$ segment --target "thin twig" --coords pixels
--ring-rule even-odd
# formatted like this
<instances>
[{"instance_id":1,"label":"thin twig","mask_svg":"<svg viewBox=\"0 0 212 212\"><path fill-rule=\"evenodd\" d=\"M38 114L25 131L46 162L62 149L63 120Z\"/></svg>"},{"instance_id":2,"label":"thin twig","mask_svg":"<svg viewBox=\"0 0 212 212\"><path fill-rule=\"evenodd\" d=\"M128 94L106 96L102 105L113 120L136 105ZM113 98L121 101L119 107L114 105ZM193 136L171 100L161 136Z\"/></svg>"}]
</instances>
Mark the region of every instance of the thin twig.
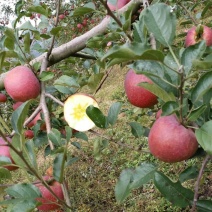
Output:
<instances>
[{"instance_id":1,"label":"thin twig","mask_svg":"<svg viewBox=\"0 0 212 212\"><path fill-rule=\"evenodd\" d=\"M60 101L60 100L56 98L52 95L48 93L45 93L45 96L50 98L57 103L62 106L64 106L64 103Z\"/></svg>"},{"instance_id":2,"label":"thin twig","mask_svg":"<svg viewBox=\"0 0 212 212\"><path fill-rule=\"evenodd\" d=\"M201 179L203 175L204 170L208 162L208 161L212 159L212 156L210 155L206 155L206 156L203 162L200 170L199 173L195 186L195 191L194 196L193 203L192 207L191 212L195 212L196 210L196 204L198 200L198 192L200 184Z\"/></svg>"}]
</instances>

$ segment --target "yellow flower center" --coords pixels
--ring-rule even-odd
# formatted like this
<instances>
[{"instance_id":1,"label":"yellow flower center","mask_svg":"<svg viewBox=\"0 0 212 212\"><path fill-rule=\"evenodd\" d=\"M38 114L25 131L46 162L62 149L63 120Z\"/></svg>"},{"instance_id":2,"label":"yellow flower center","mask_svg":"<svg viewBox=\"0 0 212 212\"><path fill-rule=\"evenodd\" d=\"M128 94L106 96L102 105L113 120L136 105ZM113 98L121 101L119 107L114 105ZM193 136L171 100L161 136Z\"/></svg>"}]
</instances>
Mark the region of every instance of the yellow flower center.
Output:
<instances>
[{"instance_id":1,"label":"yellow flower center","mask_svg":"<svg viewBox=\"0 0 212 212\"><path fill-rule=\"evenodd\" d=\"M75 105L77 106L73 108L73 114L72 114L75 120L79 120L83 118L86 114L86 109L88 106L88 104L83 105L81 104L77 104L79 105Z\"/></svg>"}]
</instances>

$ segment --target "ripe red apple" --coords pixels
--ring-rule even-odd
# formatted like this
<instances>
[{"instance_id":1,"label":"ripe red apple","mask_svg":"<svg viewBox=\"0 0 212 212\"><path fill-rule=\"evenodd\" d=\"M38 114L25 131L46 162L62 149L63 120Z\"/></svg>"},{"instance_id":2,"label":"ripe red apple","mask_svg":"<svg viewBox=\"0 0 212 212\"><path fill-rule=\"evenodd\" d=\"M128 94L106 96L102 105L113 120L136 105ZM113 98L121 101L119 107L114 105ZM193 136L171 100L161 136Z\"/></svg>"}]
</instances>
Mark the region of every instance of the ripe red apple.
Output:
<instances>
[{"instance_id":1,"label":"ripe red apple","mask_svg":"<svg viewBox=\"0 0 212 212\"><path fill-rule=\"evenodd\" d=\"M32 139L34 136L34 132L31 130L27 130L24 132L25 138Z\"/></svg>"},{"instance_id":2,"label":"ripe red apple","mask_svg":"<svg viewBox=\"0 0 212 212\"><path fill-rule=\"evenodd\" d=\"M116 5L110 4L112 3L107 2L108 6L112 12L113 11L114 11L119 9L126 5L129 1L130 3L130 0L117 0L117 1Z\"/></svg>"},{"instance_id":3,"label":"ripe red apple","mask_svg":"<svg viewBox=\"0 0 212 212\"><path fill-rule=\"evenodd\" d=\"M162 161L170 163L179 162L188 159L192 156L194 155L198 148L198 143L195 136L194 132L190 129L188 129L181 124L180 123L176 116L177 115L170 115L168 116L162 116L157 119L150 130L148 141L150 152L157 158Z\"/></svg>"},{"instance_id":4,"label":"ripe red apple","mask_svg":"<svg viewBox=\"0 0 212 212\"><path fill-rule=\"evenodd\" d=\"M42 183L36 183L35 186L37 186L41 193L42 197L37 198L36 200L42 203L41 205L36 208L39 210L44 211L48 211L55 210L61 208L57 200L50 192ZM48 182L48 184L53 191L54 193L59 199L64 200L64 197L61 185L60 184L60 183L53 179L49 176L45 176L42 178L46 181L48 181L50 180L50 182Z\"/></svg>"},{"instance_id":5,"label":"ripe red apple","mask_svg":"<svg viewBox=\"0 0 212 212\"><path fill-rule=\"evenodd\" d=\"M212 46L212 29L206 26L201 26L195 27L195 26L193 27L189 30L188 30L185 41L185 46L187 47L195 44L202 40L204 40L206 41L206 45L208 46Z\"/></svg>"},{"instance_id":6,"label":"ripe red apple","mask_svg":"<svg viewBox=\"0 0 212 212\"><path fill-rule=\"evenodd\" d=\"M1 93L0 94L0 103L5 103L7 100L7 98L5 94Z\"/></svg>"},{"instance_id":7,"label":"ripe red apple","mask_svg":"<svg viewBox=\"0 0 212 212\"><path fill-rule=\"evenodd\" d=\"M37 121L42 120L41 116L41 112L39 112L32 121L27 124L27 127L31 128L32 127L35 125L36 125ZM42 131L46 130L46 124L44 123L42 123L40 127L40 130L44 130Z\"/></svg>"},{"instance_id":8,"label":"ripe red apple","mask_svg":"<svg viewBox=\"0 0 212 212\"><path fill-rule=\"evenodd\" d=\"M65 15L63 14L61 14L58 16L59 20L63 20L65 17Z\"/></svg>"},{"instance_id":9,"label":"ripe red apple","mask_svg":"<svg viewBox=\"0 0 212 212\"><path fill-rule=\"evenodd\" d=\"M83 25L79 23L78 22L77 27L78 29L82 29L83 27Z\"/></svg>"},{"instance_id":10,"label":"ripe red apple","mask_svg":"<svg viewBox=\"0 0 212 212\"><path fill-rule=\"evenodd\" d=\"M10 149L8 145L7 147L7 144L1 136L0 138L0 156L4 156L10 158L11 161L14 165L14 162L11 157L10 153ZM4 165L6 166L2 166L10 171L12 171L18 169L18 167L9 165ZM11 140L8 136L7 139L8 140L11 142Z\"/></svg>"},{"instance_id":11,"label":"ripe red apple","mask_svg":"<svg viewBox=\"0 0 212 212\"><path fill-rule=\"evenodd\" d=\"M17 66L11 70L7 73L5 78L4 81L5 90L6 90L10 97L16 101L24 102L30 99L34 99L37 98L40 93L40 84L38 80L34 74L31 69L25 66Z\"/></svg>"},{"instance_id":12,"label":"ripe red apple","mask_svg":"<svg viewBox=\"0 0 212 212\"><path fill-rule=\"evenodd\" d=\"M14 103L12 107L13 107L13 110L15 110L22 104L24 103L22 102L17 102L15 103Z\"/></svg>"},{"instance_id":13,"label":"ripe red apple","mask_svg":"<svg viewBox=\"0 0 212 212\"><path fill-rule=\"evenodd\" d=\"M156 96L149 91L140 86L137 85L142 82L153 83L151 80L144 75L140 74L136 74L131 68L126 75L124 83L125 91L128 99L131 104L138 107L143 108L147 108L151 107L157 103L157 96Z\"/></svg>"}]
</instances>

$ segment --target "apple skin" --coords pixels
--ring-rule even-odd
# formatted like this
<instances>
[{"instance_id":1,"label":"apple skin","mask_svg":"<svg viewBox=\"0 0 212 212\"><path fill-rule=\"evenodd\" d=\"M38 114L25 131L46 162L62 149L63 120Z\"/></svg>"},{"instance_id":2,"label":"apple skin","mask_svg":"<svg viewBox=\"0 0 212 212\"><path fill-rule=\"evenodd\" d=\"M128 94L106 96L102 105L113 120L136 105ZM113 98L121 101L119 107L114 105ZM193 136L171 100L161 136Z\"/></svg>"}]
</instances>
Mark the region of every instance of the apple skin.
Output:
<instances>
[{"instance_id":1,"label":"apple skin","mask_svg":"<svg viewBox=\"0 0 212 212\"><path fill-rule=\"evenodd\" d=\"M42 120L41 117L41 112L39 112L32 121L27 124L27 127L30 128L34 126L35 124L36 126L37 121ZM46 124L44 123L43 122L40 126L40 130L45 131L46 129Z\"/></svg>"},{"instance_id":2,"label":"apple skin","mask_svg":"<svg viewBox=\"0 0 212 212\"><path fill-rule=\"evenodd\" d=\"M117 0L117 1L116 5L110 4L112 3L107 2L107 4L111 11L116 11L116 10L121 8L125 6L126 4L130 2L130 0Z\"/></svg>"},{"instance_id":3,"label":"apple skin","mask_svg":"<svg viewBox=\"0 0 212 212\"><path fill-rule=\"evenodd\" d=\"M144 75L140 74L136 74L131 68L127 73L125 78L124 85L125 91L128 99L131 104L138 107L143 108L149 108L157 104L157 96L156 96L149 91L140 86L137 85L142 82L153 83L151 80Z\"/></svg>"},{"instance_id":4,"label":"apple skin","mask_svg":"<svg viewBox=\"0 0 212 212\"><path fill-rule=\"evenodd\" d=\"M150 151L154 156L160 160L165 162L172 163L179 162L188 159L192 156L194 155L198 148L198 143L195 136L194 132L190 129L185 128L184 126L180 124L180 123L175 115L170 115L168 116L162 116L157 119L154 123L150 130L148 141Z\"/></svg>"},{"instance_id":5,"label":"apple skin","mask_svg":"<svg viewBox=\"0 0 212 212\"><path fill-rule=\"evenodd\" d=\"M14 103L12 107L13 109L14 110L15 110L24 103L22 102L17 102L15 103Z\"/></svg>"},{"instance_id":6,"label":"apple skin","mask_svg":"<svg viewBox=\"0 0 212 212\"><path fill-rule=\"evenodd\" d=\"M155 117L156 119L160 118L162 113L162 109L159 109L156 114Z\"/></svg>"},{"instance_id":7,"label":"apple skin","mask_svg":"<svg viewBox=\"0 0 212 212\"><path fill-rule=\"evenodd\" d=\"M200 39L197 39L196 36L197 32L196 34L196 28L195 26L193 27L189 30L188 30L185 41L185 46L188 47L195 44L199 41L201 40L205 40L206 41L206 45L208 46L212 46L212 29L206 26L203 26L203 33Z\"/></svg>"},{"instance_id":8,"label":"apple skin","mask_svg":"<svg viewBox=\"0 0 212 212\"><path fill-rule=\"evenodd\" d=\"M34 74L31 69L25 66L17 66L8 72L5 77L4 82L5 89L10 97L14 100L17 101L24 102L30 99L34 99L37 98L40 93L40 84L38 80Z\"/></svg>"},{"instance_id":9,"label":"apple skin","mask_svg":"<svg viewBox=\"0 0 212 212\"><path fill-rule=\"evenodd\" d=\"M7 147L7 144L1 136L0 139L0 146L1 144L0 149L0 156L4 156L10 158L11 161L14 165L14 162L11 157L10 153L10 149L8 145ZM17 169L18 169L18 167L9 165L5 165L7 166L2 166L5 168L9 170L9 171L13 171ZM11 143L11 140L8 136L7 138Z\"/></svg>"},{"instance_id":10,"label":"apple skin","mask_svg":"<svg viewBox=\"0 0 212 212\"><path fill-rule=\"evenodd\" d=\"M36 200L42 203L41 205L36 208L39 210L44 211L48 211L55 210L60 208L62 207L58 204L55 203L59 202L57 200L50 192L42 183L36 183L35 186L37 186L41 193L42 197L37 198ZM50 187L54 193L55 195L59 197L59 199L64 200L64 197L61 185L60 184L60 183L54 180L53 180L49 183L48 183ZM53 179L49 176L44 176L43 178L45 181Z\"/></svg>"},{"instance_id":11,"label":"apple skin","mask_svg":"<svg viewBox=\"0 0 212 212\"><path fill-rule=\"evenodd\" d=\"M1 93L0 94L0 103L5 103L7 100L7 98L5 94Z\"/></svg>"},{"instance_id":12,"label":"apple skin","mask_svg":"<svg viewBox=\"0 0 212 212\"><path fill-rule=\"evenodd\" d=\"M24 133L25 138L32 139L34 136L34 132L31 130L26 130Z\"/></svg>"}]
</instances>

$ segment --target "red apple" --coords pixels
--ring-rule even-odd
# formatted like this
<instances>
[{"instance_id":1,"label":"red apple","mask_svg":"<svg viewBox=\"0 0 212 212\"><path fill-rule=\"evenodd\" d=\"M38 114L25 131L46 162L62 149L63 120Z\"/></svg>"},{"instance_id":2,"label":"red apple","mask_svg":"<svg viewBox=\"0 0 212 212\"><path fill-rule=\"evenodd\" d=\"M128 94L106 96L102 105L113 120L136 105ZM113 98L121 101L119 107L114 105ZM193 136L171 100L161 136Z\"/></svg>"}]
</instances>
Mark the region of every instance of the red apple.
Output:
<instances>
[{"instance_id":1,"label":"red apple","mask_svg":"<svg viewBox=\"0 0 212 212\"><path fill-rule=\"evenodd\" d=\"M151 80L144 75L140 74L136 74L131 68L126 75L124 83L125 91L128 99L131 104L138 107L143 108L147 108L151 107L157 103L157 96L156 96L149 91L140 86L137 85L142 82L153 83Z\"/></svg>"},{"instance_id":2,"label":"red apple","mask_svg":"<svg viewBox=\"0 0 212 212\"><path fill-rule=\"evenodd\" d=\"M27 127L31 128L32 127L35 125L36 125L37 121L42 120L41 116L41 112L39 112L32 121L27 124ZM42 131L46 130L46 125L44 122L42 125L41 123L40 130L44 130Z\"/></svg>"},{"instance_id":3,"label":"red apple","mask_svg":"<svg viewBox=\"0 0 212 212\"><path fill-rule=\"evenodd\" d=\"M117 1L116 5L110 4L112 3L107 2L108 6L112 12L113 11L114 11L119 9L126 5L129 1L130 3L130 0L117 0Z\"/></svg>"},{"instance_id":4,"label":"red apple","mask_svg":"<svg viewBox=\"0 0 212 212\"><path fill-rule=\"evenodd\" d=\"M162 161L170 163L179 162L188 159L194 155L198 148L198 143L195 136L194 132L190 129L188 129L181 124L175 115L170 115L168 116L162 116L157 119L151 128L148 139L149 148L151 153L157 158Z\"/></svg>"},{"instance_id":5,"label":"red apple","mask_svg":"<svg viewBox=\"0 0 212 212\"><path fill-rule=\"evenodd\" d=\"M78 22L77 27L78 29L82 29L83 27L83 25L79 23Z\"/></svg>"},{"instance_id":6,"label":"red apple","mask_svg":"<svg viewBox=\"0 0 212 212\"><path fill-rule=\"evenodd\" d=\"M17 102L15 103L14 103L12 107L13 107L13 110L15 110L22 104L24 103L22 102Z\"/></svg>"},{"instance_id":7,"label":"red apple","mask_svg":"<svg viewBox=\"0 0 212 212\"><path fill-rule=\"evenodd\" d=\"M1 93L0 94L0 103L5 103L7 100L7 98L5 94Z\"/></svg>"},{"instance_id":8,"label":"red apple","mask_svg":"<svg viewBox=\"0 0 212 212\"><path fill-rule=\"evenodd\" d=\"M34 136L34 132L31 130L27 130L24 132L25 138L32 139Z\"/></svg>"},{"instance_id":9,"label":"red apple","mask_svg":"<svg viewBox=\"0 0 212 212\"><path fill-rule=\"evenodd\" d=\"M37 186L41 193L42 197L37 198L36 200L42 203L41 205L37 207L38 210L45 211L50 211L55 210L61 208L61 205L59 205L58 201L50 192L42 183L36 183L35 186ZM60 183L53 179L49 176L45 176L42 178L46 181L48 181L50 180L50 182L48 182L48 184L54 193L59 199L64 200L64 197L61 185Z\"/></svg>"},{"instance_id":10,"label":"red apple","mask_svg":"<svg viewBox=\"0 0 212 212\"><path fill-rule=\"evenodd\" d=\"M11 157L10 153L10 149L8 145L7 147L7 144L1 136L0 138L0 156L4 156L10 158L11 161L14 165L14 162ZM12 171L18 169L18 167L9 165L4 165L6 166L2 166L10 171ZM8 140L11 142L11 140L8 136L7 139Z\"/></svg>"},{"instance_id":11,"label":"red apple","mask_svg":"<svg viewBox=\"0 0 212 212\"><path fill-rule=\"evenodd\" d=\"M61 14L58 16L59 20L63 20L65 17L65 15L63 14Z\"/></svg>"},{"instance_id":12,"label":"red apple","mask_svg":"<svg viewBox=\"0 0 212 212\"><path fill-rule=\"evenodd\" d=\"M187 47L195 44L202 40L204 40L206 41L206 45L208 46L212 46L212 29L206 26L201 26L195 27L195 26L193 27L189 30L188 30L185 41L185 46Z\"/></svg>"},{"instance_id":13,"label":"red apple","mask_svg":"<svg viewBox=\"0 0 212 212\"><path fill-rule=\"evenodd\" d=\"M31 69L25 66L17 66L11 70L7 73L5 78L4 81L5 90L6 90L10 97L16 101L24 102L30 99L34 99L37 98L40 93L40 84L38 80L34 74Z\"/></svg>"}]
</instances>

